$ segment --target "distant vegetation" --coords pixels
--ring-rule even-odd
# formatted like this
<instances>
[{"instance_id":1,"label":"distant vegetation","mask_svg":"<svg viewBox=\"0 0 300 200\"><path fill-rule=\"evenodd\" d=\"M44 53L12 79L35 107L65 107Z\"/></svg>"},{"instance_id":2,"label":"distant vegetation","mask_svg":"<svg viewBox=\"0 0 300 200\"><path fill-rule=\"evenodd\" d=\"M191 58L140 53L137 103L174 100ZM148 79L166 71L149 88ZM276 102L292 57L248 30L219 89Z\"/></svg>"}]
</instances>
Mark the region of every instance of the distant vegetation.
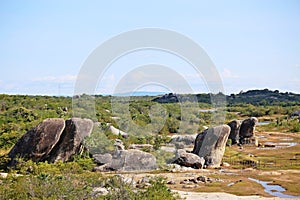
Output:
<instances>
[{"instance_id":1,"label":"distant vegetation","mask_svg":"<svg viewBox=\"0 0 300 200\"><path fill-rule=\"evenodd\" d=\"M8 95L2 94L0 97L0 149L9 149L23 134L46 118L52 118L57 117L66 119L72 117L73 113L72 108L72 97L66 97L35 96L21 95ZM262 117L266 120L273 120L275 126L285 125L284 120L287 120L293 112L300 109L300 95L291 93L282 93L265 89L266 90L254 90L226 96L227 102L227 108L226 121L239 118L244 118L252 116L258 117ZM162 129L158 130L158 134L162 136L177 132L183 117L187 123L185 126L188 133L195 133L188 130L192 131L194 126L198 126L197 130L200 131L211 122L212 112L199 112L199 110L195 110L187 104L186 109L189 109L186 116L182 116L180 104L175 102L172 103L164 102L163 106L167 112L166 122ZM100 122L105 130L107 122L118 128L118 124L127 123L126 120L129 120L127 116L113 116L111 105L111 96L105 96L98 95L94 96L96 116L92 116L94 121ZM139 96L135 97L131 97L129 108L132 122L142 127L152 122L149 116L150 108L154 105L160 104L152 100L157 97L145 96ZM210 101L210 94L197 94L199 109L209 110L213 109ZM296 132L300 129L298 124L291 126L292 122L290 121L289 125L286 124L290 130ZM132 140L146 141L146 138L139 139L132 136ZM183 95L187 100L189 95ZM133 133L137 130L129 130ZM158 121L163 119L157 118Z\"/></svg>"},{"instance_id":2,"label":"distant vegetation","mask_svg":"<svg viewBox=\"0 0 300 200\"><path fill-rule=\"evenodd\" d=\"M248 104L266 106L272 106L276 105L281 106L299 106L300 104L300 94L297 94L289 92L282 93L277 90L273 91L266 89L262 90L251 90L246 92L242 92L242 91L238 94L232 94L229 96L227 96L227 100L229 105Z\"/></svg>"}]
</instances>

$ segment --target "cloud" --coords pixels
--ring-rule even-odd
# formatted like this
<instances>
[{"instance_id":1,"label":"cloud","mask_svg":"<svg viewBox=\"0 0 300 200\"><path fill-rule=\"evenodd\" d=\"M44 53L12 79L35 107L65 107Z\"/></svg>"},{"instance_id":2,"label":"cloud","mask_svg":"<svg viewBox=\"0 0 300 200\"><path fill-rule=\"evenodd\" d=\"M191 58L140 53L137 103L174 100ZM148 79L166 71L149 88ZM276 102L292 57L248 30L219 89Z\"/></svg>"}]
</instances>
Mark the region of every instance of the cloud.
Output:
<instances>
[{"instance_id":1,"label":"cloud","mask_svg":"<svg viewBox=\"0 0 300 200\"><path fill-rule=\"evenodd\" d=\"M232 71L227 68L224 68L221 74L222 77L225 78L239 78L239 76L231 72Z\"/></svg>"},{"instance_id":2,"label":"cloud","mask_svg":"<svg viewBox=\"0 0 300 200\"><path fill-rule=\"evenodd\" d=\"M39 77L33 80L35 81L50 82L72 82L76 80L77 76L75 75L64 75L60 76L49 76Z\"/></svg>"}]
</instances>

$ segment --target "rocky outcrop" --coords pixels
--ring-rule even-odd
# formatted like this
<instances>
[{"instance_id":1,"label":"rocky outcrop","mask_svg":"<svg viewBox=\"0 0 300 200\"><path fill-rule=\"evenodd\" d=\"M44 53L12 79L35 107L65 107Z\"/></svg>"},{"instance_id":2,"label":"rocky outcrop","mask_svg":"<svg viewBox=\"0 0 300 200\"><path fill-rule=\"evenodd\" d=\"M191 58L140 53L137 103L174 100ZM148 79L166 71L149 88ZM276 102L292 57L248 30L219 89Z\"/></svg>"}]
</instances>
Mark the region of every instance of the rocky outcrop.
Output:
<instances>
[{"instance_id":1,"label":"rocky outcrop","mask_svg":"<svg viewBox=\"0 0 300 200\"><path fill-rule=\"evenodd\" d=\"M227 124L231 129L229 136L230 137L227 139L231 139L233 145L234 144L235 144L239 142L239 134L241 122L238 120L234 120L232 121Z\"/></svg>"},{"instance_id":2,"label":"rocky outcrop","mask_svg":"<svg viewBox=\"0 0 300 200\"><path fill-rule=\"evenodd\" d=\"M133 149L129 150L124 150L116 151L112 154L112 158L110 162L98 167L94 168L95 171L136 171L149 170L153 170L157 168L156 159L152 154L137 150L131 150Z\"/></svg>"},{"instance_id":3,"label":"rocky outcrop","mask_svg":"<svg viewBox=\"0 0 300 200\"><path fill-rule=\"evenodd\" d=\"M246 119L242 121L240 128L239 135L239 140L242 145L244 143L244 139L247 138L251 138L255 136L254 130L255 132L255 126L257 125L258 121L259 120L255 117L251 117L251 118Z\"/></svg>"},{"instance_id":4,"label":"rocky outcrop","mask_svg":"<svg viewBox=\"0 0 300 200\"><path fill-rule=\"evenodd\" d=\"M208 167L219 167L221 164L224 153L227 140L230 133L230 127L227 125L222 125L220 126L219 126L207 129L201 133L197 135L192 153L204 158L205 160L205 165Z\"/></svg>"},{"instance_id":5,"label":"rocky outcrop","mask_svg":"<svg viewBox=\"0 0 300 200\"><path fill-rule=\"evenodd\" d=\"M166 94L161 97L158 97L152 100L152 101L160 103L175 103L179 102L177 95L172 93L168 93L170 94Z\"/></svg>"},{"instance_id":6,"label":"rocky outcrop","mask_svg":"<svg viewBox=\"0 0 300 200\"><path fill-rule=\"evenodd\" d=\"M20 138L12 149L8 154L10 158L20 157L26 159L31 159L36 162L45 160L45 159L50 153L59 140L64 130L65 126L65 120L57 118L53 118L51 119L46 119L44 120L34 128L30 130L24 135Z\"/></svg>"},{"instance_id":7,"label":"rocky outcrop","mask_svg":"<svg viewBox=\"0 0 300 200\"><path fill-rule=\"evenodd\" d=\"M40 161L44 161L53 162L60 160L65 161L69 160L73 155L79 152L83 139L91 133L93 128L93 124L92 120L88 119L72 118L68 120L64 121L63 119L55 118L46 119L34 128L21 137L9 153L9 157L13 160L17 157L23 158L26 160L30 159L36 162Z\"/></svg>"}]
</instances>

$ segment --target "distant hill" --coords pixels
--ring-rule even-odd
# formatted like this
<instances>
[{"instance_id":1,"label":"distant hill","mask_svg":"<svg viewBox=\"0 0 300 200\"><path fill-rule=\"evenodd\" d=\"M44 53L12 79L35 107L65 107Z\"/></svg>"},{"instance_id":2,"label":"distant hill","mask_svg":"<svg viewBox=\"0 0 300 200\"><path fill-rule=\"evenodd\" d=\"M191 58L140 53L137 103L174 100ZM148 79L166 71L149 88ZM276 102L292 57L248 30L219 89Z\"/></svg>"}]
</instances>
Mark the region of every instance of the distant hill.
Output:
<instances>
[{"instance_id":1,"label":"distant hill","mask_svg":"<svg viewBox=\"0 0 300 200\"><path fill-rule=\"evenodd\" d=\"M277 90L273 91L266 89L262 90L250 90L246 92L241 92L237 94L226 95L227 104L232 105L245 104L260 105L264 106L265 105L300 105L300 94L297 94L289 92L282 93ZM191 98L182 98L184 97L193 96L191 95L178 95L170 93L162 96L161 97L157 97L152 100L153 101L161 103L174 103L178 102L178 99L183 100L188 100ZM196 96L199 102L206 103L211 103L211 94L197 94ZM225 95L223 94L216 94L219 95Z\"/></svg>"},{"instance_id":2,"label":"distant hill","mask_svg":"<svg viewBox=\"0 0 300 200\"><path fill-rule=\"evenodd\" d=\"M277 90L273 91L266 89L262 90L250 90L246 92L242 92L238 94L232 94L229 96L227 96L227 100L229 104L233 104L246 103L256 105L274 105L279 104L296 105L300 105L300 94L297 94L289 92L282 93Z\"/></svg>"}]
</instances>

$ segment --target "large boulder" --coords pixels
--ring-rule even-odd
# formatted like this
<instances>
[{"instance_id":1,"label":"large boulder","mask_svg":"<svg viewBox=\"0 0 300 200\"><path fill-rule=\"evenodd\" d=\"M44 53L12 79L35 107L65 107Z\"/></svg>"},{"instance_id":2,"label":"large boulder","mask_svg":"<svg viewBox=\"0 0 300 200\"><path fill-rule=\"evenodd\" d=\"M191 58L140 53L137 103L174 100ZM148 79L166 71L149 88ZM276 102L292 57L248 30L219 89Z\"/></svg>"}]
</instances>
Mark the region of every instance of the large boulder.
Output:
<instances>
[{"instance_id":1,"label":"large boulder","mask_svg":"<svg viewBox=\"0 0 300 200\"><path fill-rule=\"evenodd\" d=\"M66 161L70 159L73 155L79 152L84 138L88 136L92 133L93 127L94 124L92 120L88 119L75 118L71 118L71 119L66 120L66 126L57 145L55 146L53 150L49 156L48 161L51 162L62 161Z\"/></svg>"},{"instance_id":2,"label":"large boulder","mask_svg":"<svg viewBox=\"0 0 300 200\"><path fill-rule=\"evenodd\" d=\"M84 137L89 136L91 133L93 128L93 124L92 120L88 119L72 118L68 120L57 118L51 118L44 120L34 128L29 131L19 139L8 155L13 161L10 165L14 165L14 160L18 157L22 158L26 160L30 159L36 162L43 161L54 162L59 160L64 161L69 160L72 156L80 151L81 145L83 141Z\"/></svg>"},{"instance_id":3,"label":"large boulder","mask_svg":"<svg viewBox=\"0 0 300 200\"><path fill-rule=\"evenodd\" d=\"M124 150L116 151L112 154L112 158L109 163L107 163L99 167L94 168L97 171L136 171L153 170L157 168L156 159L152 154L138 150L134 150L132 149L130 150Z\"/></svg>"},{"instance_id":4,"label":"large boulder","mask_svg":"<svg viewBox=\"0 0 300 200\"><path fill-rule=\"evenodd\" d=\"M44 160L49 154L53 149L59 140L63 131L65 127L65 123L64 119L56 118L52 118L50 119L46 119L44 120L34 128L30 130L20 138L12 149L9 153L9 157L13 159L19 157L26 159L31 159L36 162Z\"/></svg>"},{"instance_id":5,"label":"large boulder","mask_svg":"<svg viewBox=\"0 0 300 200\"><path fill-rule=\"evenodd\" d=\"M182 166L195 168L197 169L201 169L203 168L205 163L205 159L203 157L199 157L198 155L191 153L189 153L183 150L180 150L182 151L177 153L179 153L178 158L173 162L176 164L178 164Z\"/></svg>"},{"instance_id":6,"label":"large boulder","mask_svg":"<svg viewBox=\"0 0 300 200\"><path fill-rule=\"evenodd\" d=\"M234 144L238 143L239 139L239 133L241 122L238 120L234 120L232 121L227 124L231 129L229 136L228 140L229 139L231 139L232 143L233 144Z\"/></svg>"},{"instance_id":7,"label":"large boulder","mask_svg":"<svg viewBox=\"0 0 300 200\"><path fill-rule=\"evenodd\" d=\"M224 153L227 140L231 130L229 126L227 125L221 125L219 126L207 129L201 133L197 135L192 153L204 158L205 160L205 165L208 167L220 167Z\"/></svg>"},{"instance_id":8,"label":"large boulder","mask_svg":"<svg viewBox=\"0 0 300 200\"><path fill-rule=\"evenodd\" d=\"M240 143L243 143L243 140L246 138L251 138L255 136L255 131L254 133L255 129L256 124L257 126L258 120L256 117L253 117L243 120L240 127L239 136Z\"/></svg>"}]
</instances>

